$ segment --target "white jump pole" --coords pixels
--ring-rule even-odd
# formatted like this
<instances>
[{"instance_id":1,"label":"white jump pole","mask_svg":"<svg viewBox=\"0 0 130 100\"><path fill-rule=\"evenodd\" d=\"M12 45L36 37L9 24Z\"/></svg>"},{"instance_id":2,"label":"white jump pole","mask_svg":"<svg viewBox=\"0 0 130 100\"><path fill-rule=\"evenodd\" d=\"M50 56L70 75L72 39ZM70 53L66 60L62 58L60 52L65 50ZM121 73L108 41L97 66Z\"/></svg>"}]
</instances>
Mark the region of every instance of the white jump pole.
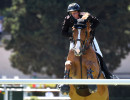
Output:
<instances>
[{"instance_id":1,"label":"white jump pole","mask_svg":"<svg viewBox=\"0 0 130 100\"><path fill-rule=\"evenodd\" d=\"M94 84L99 85L130 85L130 79L0 79L0 84L73 84L77 85L75 84L88 85L96 85Z\"/></svg>"}]
</instances>

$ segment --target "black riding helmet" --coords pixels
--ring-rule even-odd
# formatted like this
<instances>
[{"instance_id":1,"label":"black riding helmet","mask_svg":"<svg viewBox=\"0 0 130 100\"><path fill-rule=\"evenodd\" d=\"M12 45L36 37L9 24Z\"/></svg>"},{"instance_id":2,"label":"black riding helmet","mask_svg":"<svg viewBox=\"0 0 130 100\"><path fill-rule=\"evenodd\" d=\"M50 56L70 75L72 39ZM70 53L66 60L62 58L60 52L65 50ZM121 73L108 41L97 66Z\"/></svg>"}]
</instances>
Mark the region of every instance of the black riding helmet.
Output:
<instances>
[{"instance_id":1,"label":"black riding helmet","mask_svg":"<svg viewBox=\"0 0 130 100\"><path fill-rule=\"evenodd\" d=\"M67 9L67 11L68 13L72 11L80 11L80 7L79 4L75 3L71 3L71 5L70 3Z\"/></svg>"}]
</instances>

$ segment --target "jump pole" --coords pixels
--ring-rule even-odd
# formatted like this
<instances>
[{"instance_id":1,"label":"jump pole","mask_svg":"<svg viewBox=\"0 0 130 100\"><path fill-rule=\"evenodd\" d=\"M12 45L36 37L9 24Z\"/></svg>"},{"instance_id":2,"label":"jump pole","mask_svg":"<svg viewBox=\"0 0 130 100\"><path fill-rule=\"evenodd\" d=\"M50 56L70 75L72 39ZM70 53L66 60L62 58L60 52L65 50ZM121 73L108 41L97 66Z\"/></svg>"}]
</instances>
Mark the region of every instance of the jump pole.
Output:
<instances>
[{"instance_id":1,"label":"jump pole","mask_svg":"<svg viewBox=\"0 0 130 100\"><path fill-rule=\"evenodd\" d=\"M0 84L74 84L74 85L78 84L85 85L130 85L130 79L0 79Z\"/></svg>"}]
</instances>

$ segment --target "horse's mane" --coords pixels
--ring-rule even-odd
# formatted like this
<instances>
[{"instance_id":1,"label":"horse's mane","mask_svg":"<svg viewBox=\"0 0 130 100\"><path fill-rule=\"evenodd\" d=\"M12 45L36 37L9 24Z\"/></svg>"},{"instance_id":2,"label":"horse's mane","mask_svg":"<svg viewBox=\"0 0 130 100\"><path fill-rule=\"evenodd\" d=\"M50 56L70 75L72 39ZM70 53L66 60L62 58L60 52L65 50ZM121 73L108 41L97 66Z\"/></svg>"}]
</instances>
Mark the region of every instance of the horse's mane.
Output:
<instances>
[{"instance_id":1,"label":"horse's mane","mask_svg":"<svg viewBox=\"0 0 130 100\"><path fill-rule=\"evenodd\" d=\"M86 12L85 13L82 17L81 19L87 19L90 15L90 13Z\"/></svg>"}]
</instances>

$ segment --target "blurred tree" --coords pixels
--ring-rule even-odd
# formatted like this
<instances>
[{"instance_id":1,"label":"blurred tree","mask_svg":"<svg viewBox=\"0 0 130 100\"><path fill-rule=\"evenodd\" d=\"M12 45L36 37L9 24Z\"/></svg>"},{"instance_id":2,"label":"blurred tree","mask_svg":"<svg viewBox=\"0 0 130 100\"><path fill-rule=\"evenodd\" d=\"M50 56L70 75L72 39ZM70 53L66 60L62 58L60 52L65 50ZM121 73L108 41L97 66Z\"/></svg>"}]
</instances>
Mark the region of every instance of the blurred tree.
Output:
<instances>
[{"instance_id":1,"label":"blurred tree","mask_svg":"<svg viewBox=\"0 0 130 100\"><path fill-rule=\"evenodd\" d=\"M61 28L64 18L67 14L66 11L68 4L72 2L71 0L65 1L67 0L13 0L11 8L7 9L7 14L5 20L5 27L7 31L11 33L12 38L10 41L6 41L6 49L13 49L14 53L11 57L12 66L18 69L27 74L31 73L32 71L40 73L46 73L49 75L56 74L59 78L63 77L64 65L66 55L67 57L68 47L69 41L61 36ZM103 50L104 57L111 70L115 69L119 66L121 58L124 58L126 54L130 51L129 43L130 35L130 26L128 22L130 19L130 14L128 8L129 4L129 0L121 0L117 2L116 0L98 0L98 2L95 0L88 1L84 0L73 0L78 3L79 3L83 11L88 11L98 17L101 22L100 26L97 29L96 36L100 45L102 52Z\"/></svg>"},{"instance_id":2,"label":"blurred tree","mask_svg":"<svg viewBox=\"0 0 130 100\"><path fill-rule=\"evenodd\" d=\"M16 1L18 0L13 0L12 7L6 12L10 12L9 13L5 19L6 31L7 29L10 33L11 31L12 39L8 41L6 49L13 49L14 53L11 58L12 64L13 67L17 68L27 74L32 72L33 71L41 73L46 73L50 75L54 73L60 77L62 77L64 69L65 53L67 53L65 49L65 41L62 37L60 32L61 30L61 24L63 19L64 13L64 11L57 11L60 9L64 6L64 2L60 1L61 0L56 0L49 2L45 0L30 0L32 1L26 0L22 0Z\"/></svg>"}]
</instances>

